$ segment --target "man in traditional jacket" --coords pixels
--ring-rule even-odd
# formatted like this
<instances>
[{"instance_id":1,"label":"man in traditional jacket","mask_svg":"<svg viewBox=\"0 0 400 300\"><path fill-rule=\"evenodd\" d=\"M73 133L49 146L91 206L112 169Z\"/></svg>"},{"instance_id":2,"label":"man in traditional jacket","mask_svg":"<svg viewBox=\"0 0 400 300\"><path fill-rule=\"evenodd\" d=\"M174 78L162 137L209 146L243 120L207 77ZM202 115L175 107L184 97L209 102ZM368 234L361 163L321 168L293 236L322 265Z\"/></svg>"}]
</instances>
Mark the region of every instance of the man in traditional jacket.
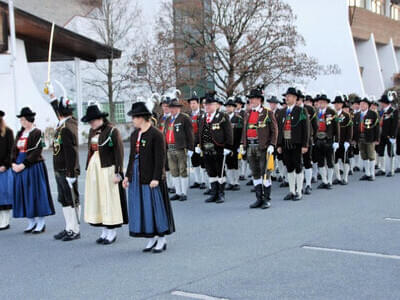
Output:
<instances>
[{"instance_id":1,"label":"man in traditional jacket","mask_svg":"<svg viewBox=\"0 0 400 300\"><path fill-rule=\"evenodd\" d=\"M354 142L358 144L360 155L364 165L365 173L360 179L361 180L375 181L375 146L379 144L379 115L375 112L369 109L370 102L367 98L363 98L360 102L360 111L355 114L353 122L354 122L354 134L353 136Z\"/></svg>"},{"instance_id":2,"label":"man in traditional jacket","mask_svg":"<svg viewBox=\"0 0 400 300\"><path fill-rule=\"evenodd\" d=\"M381 176L385 175L386 170L386 176L389 177L394 176L394 151L395 147L399 121L399 111L392 107L392 96L382 95L379 101L382 109L381 112L380 126L381 130L380 142L376 149L378 156L379 164L381 168L377 173L376 176ZM386 165L385 162L385 149L388 155L386 158Z\"/></svg>"},{"instance_id":3,"label":"man in traditional jacket","mask_svg":"<svg viewBox=\"0 0 400 300\"><path fill-rule=\"evenodd\" d=\"M335 97L333 103L335 107L337 117L337 121L339 125L340 129L340 134L339 147L336 153L335 158L335 165L334 167L336 180L332 183L334 184L348 185L348 177L350 169L350 161L349 159L351 155L350 152L350 145L353 138L353 123L350 114L343 110L345 103L344 97L339 95ZM339 161L341 161L343 165L343 180L341 174Z\"/></svg>"},{"instance_id":4,"label":"man in traditional jacket","mask_svg":"<svg viewBox=\"0 0 400 300\"><path fill-rule=\"evenodd\" d=\"M187 159L192 157L194 148L194 137L191 118L186 114L181 112L182 104L175 98L170 101L169 106L171 114L166 121L166 126L164 130L167 146L167 152L168 162L172 178L173 184L176 190L176 194L169 199L176 202L176 200L183 201L187 201L187 192L189 184L189 177Z\"/></svg>"},{"instance_id":5,"label":"man in traditional jacket","mask_svg":"<svg viewBox=\"0 0 400 300\"><path fill-rule=\"evenodd\" d=\"M249 95L245 96L249 99L250 110L245 117L243 134L242 135L242 143L244 151L246 151L253 178L253 184L255 188L256 198L256 202L250 205L250 208L257 208L266 209L271 206L270 202L271 188L272 183L270 176L267 176L267 169L268 159L272 159L277 142L278 130L277 124L274 113L270 110L263 107L264 97L263 86L259 86L251 90Z\"/></svg>"},{"instance_id":6,"label":"man in traditional jacket","mask_svg":"<svg viewBox=\"0 0 400 300\"><path fill-rule=\"evenodd\" d=\"M281 110L278 116L278 128L279 128L277 148L279 153L283 153L283 159L284 163L287 168L290 193L283 199L297 201L302 199L302 192L304 176L303 174L302 159L302 155L308 151L309 143L309 120L308 115L304 108L297 106L296 104L298 96L298 92L296 88L290 87L283 96L286 98L286 108Z\"/></svg>"},{"instance_id":7,"label":"man in traditional jacket","mask_svg":"<svg viewBox=\"0 0 400 300\"><path fill-rule=\"evenodd\" d=\"M79 159L78 122L73 116L73 111L72 102L64 96L59 101L54 94L54 89L50 84L49 88L50 94L50 102L59 120L58 124L55 131L55 135L53 143L53 161L58 191L58 201L62 206L66 225L64 230L54 236L55 240L72 241L80 238L80 227L79 223L80 209L80 204L77 178L80 174Z\"/></svg>"},{"instance_id":8,"label":"man in traditional jacket","mask_svg":"<svg viewBox=\"0 0 400 300\"><path fill-rule=\"evenodd\" d=\"M232 153L233 139L233 133L231 123L228 116L224 113L219 111L217 107L218 100L215 92L211 92L206 95L206 113L199 119L199 135L200 147L196 147L196 153L203 153L205 165L211 186L210 193L210 197L205 200L206 203L223 203L225 200L225 182L226 184L225 170L226 156Z\"/></svg>"}]
</instances>

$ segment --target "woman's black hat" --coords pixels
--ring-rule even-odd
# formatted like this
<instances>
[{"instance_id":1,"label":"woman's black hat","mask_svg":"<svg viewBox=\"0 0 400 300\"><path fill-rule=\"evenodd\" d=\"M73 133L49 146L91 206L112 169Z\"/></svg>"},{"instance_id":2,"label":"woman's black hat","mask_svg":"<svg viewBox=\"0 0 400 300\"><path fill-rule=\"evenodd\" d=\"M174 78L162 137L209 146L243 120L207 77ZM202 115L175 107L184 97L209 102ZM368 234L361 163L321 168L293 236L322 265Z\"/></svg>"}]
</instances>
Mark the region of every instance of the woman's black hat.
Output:
<instances>
[{"instance_id":1,"label":"woman's black hat","mask_svg":"<svg viewBox=\"0 0 400 300\"><path fill-rule=\"evenodd\" d=\"M23 109L22 107L20 114L16 116L18 117L16 118L27 117L33 117L37 114L31 110L32 109L28 107L24 107Z\"/></svg>"},{"instance_id":2,"label":"woman's black hat","mask_svg":"<svg viewBox=\"0 0 400 300\"><path fill-rule=\"evenodd\" d=\"M127 115L132 117L147 116L151 116L152 114L148 109L144 102L135 102L137 103L133 103L131 109L127 114Z\"/></svg>"},{"instance_id":3,"label":"woman's black hat","mask_svg":"<svg viewBox=\"0 0 400 300\"><path fill-rule=\"evenodd\" d=\"M108 116L109 114L105 112L102 112L99 107L98 104L92 104L88 106L86 111L86 115L81 118L81 121L86 123L89 122L93 120L104 118Z\"/></svg>"}]
</instances>

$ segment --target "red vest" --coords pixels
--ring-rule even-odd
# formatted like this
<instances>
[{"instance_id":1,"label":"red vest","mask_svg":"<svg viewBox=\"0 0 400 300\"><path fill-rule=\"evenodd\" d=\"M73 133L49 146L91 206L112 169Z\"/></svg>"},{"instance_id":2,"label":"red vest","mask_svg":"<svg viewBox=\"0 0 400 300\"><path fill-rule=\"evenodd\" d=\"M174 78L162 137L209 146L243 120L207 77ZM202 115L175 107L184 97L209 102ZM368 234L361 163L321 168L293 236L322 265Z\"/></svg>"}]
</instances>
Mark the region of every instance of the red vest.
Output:
<instances>
[{"instance_id":1,"label":"red vest","mask_svg":"<svg viewBox=\"0 0 400 300\"><path fill-rule=\"evenodd\" d=\"M259 112L257 111L251 111L248 122L247 131L247 137L250 138L258 138L257 129L253 129L251 125L256 126L258 122L259 116Z\"/></svg>"}]
</instances>

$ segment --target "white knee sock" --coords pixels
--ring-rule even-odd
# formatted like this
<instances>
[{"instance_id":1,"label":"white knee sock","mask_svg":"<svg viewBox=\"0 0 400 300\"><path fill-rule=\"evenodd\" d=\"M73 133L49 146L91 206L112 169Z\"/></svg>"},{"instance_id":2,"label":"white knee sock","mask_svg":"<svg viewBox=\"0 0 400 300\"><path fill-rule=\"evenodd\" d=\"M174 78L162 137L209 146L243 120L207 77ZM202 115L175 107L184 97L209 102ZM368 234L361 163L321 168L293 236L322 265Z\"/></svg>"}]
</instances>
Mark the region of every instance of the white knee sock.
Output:
<instances>
[{"instance_id":1,"label":"white knee sock","mask_svg":"<svg viewBox=\"0 0 400 300\"><path fill-rule=\"evenodd\" d=\"M296 180L296 193L301 196L302 194L303 185L304 179L304 173L302 172L298 174L295 174Z\"/></svg>"},{"instance_id":2,"label":"white knee sock","mask_svg":"<svg viewBox=\"0 0 400 300\"><path fill-rule=\"evenodd\" d=\"M289 183L289 187L290 193L295 194L296 192L296 176L295 172L292 172L287 174L287 178Z\"/></svg>"},{"instance_id":3,"label":"white knee sock","mask_svg":"<svg viewBox=\"0 0 400 300\"><path fill-rule=\"evenodd\" d=\"M391 157L386 157L386 163L385 170L386 168L386 173L391 174L395 173L394 172L394 163L393 165L394 159Z\"/></svg>"},{"instance_id":4,"label":"white knee sock","mask_svg":"<svg viewBox=\"0 0 400 300\"><path fill-rule=\"evenodd\" d=\"M306 184L306 186L310 186L311 188L312 180L312 168L308 168L310 169L306 169L305 168L304 173Z\"/></svg>"},{"instance_id":5,"label":"white knee sock","mask_svg":"<svg viewBox=\"0 0 400 300\"><path fill-rule=\"evenodd\" d=\"M378 165L379 169L383 171L384 173L386 169L385 162L385 158L384 156L382 157L378 157L377 162L378 160Z\"/></svg>"},{"instance_id":6,"label":"white knee sock","mask_svg":"<svg viewBox=\"0 0 400 300\"><path fill-rule=\"evenodd\" d=\"M318 165L317 163L313 163L312 166L312 176L316 181L318 178L318 174L319 172Z\"/></svg>"},{"instance_id":7,"label":"white knee sock","mask_svg":"<svg viewBox=\"0 0 400 300\"><path fill-rule=\"evenodd\" d=\"M200 178L200 182L198 183L206 183L206 176L207 178L206 170L202 168L201 167Z\"/></svg>"},{"instance_id":8,"label":"white knee sock","mask_svg":"<svg viewBox=\"0 0 400 300\"><path fill-rule=\"evenodd\" d=\"M166 172L166 176L167 186L170 188L174 187L173 186L173 182L172 177L170 171L168 171Z\"/></svg>"},{"instance_id":9,"label":"white knee sock","mask_svg":"<svg viewBox=\"0 0 400 300\"><path fill-rule=\"evenodd\" d=\"M0 229L3 228L5 228L7 226L5 218L5 212L4 210L0 210Z\"/></svg>"},{"instance_id":10,"label":"white knee sock","mask_svg":"<svg viewBox=\"0 0 400 300\"><path fill-rule=\"evenodd\" d=\"M375 178L375 161L369 161L370 171L371 176L374 178Z\"/></svg>"},{"instance_id":11,"label":"white knee sock","mask_svg":"<svg viewBox=\"0 0 400 300\"><path fill-rule=\"evenodd\" d=\"M181 177L172 177L172 181L173 183L172 187L175 187L175 190L177 195L181 195L182 193L180 178Z\"/></svg>"},{"instance_id":12,"label":"white knee sock","mask_svg":"<svg viewBox=\"0 0 400 300\"><path fill-rule=\"evenodd\" d=\"M333 168L328 168L327 173L327 177L328 183L332 185L333 179L333 175L334 171Z\"/></svg>"},{"instance_id":13,"label":"white knee sock","mask_svg":"<svg viewBox=\"0 0 400 300\"><path fill-rule=\"evenodd\" d=\"M65 229L66 231L70 231L72 230L71 221L70 211L70 207L62 207L62 209L65 221Z\"/></svg>"},{"instance_id":14,"label":"white knee sock","mask_svg":"<svg viewBox=\"0 0 400 300\"><path fill-rule=\"evenodd\" d=\"M102 232L100 238L105 239L106 238L108 233L108 229L106 228L102 228Z\"/></svg>"},{"instance_id":15,"label":"white knee sock","mask_svg":"<svg viewBox=\"0 0 400 300\"><path fill-rule=\"evenodd\" d=\"M80 231L80 226L78 222L75 210L75 208L69 207L70 211L71 219L71 230L75 233L79 233ZM78 213L78 218L80 218L80 212L81 208L79 205L77 209Z\"/></svg>"},{"instance_id":16,"label":"white knee sock","mask_svg":"<svg viewBox=\"0 0 400 300\"><path fill-rule=\"evenodd\" d=\"M180 177L181 194L179 195L187 195L188 188L189 182L189 178L187 177Z\"/></svg>"},{"instance_id":17,"label":"white knee sock","mask_svg":"<svg viewBox=\"0 0 400 300\"><path fill-rule=\"evenodd\" d=\"M36 224L35 219L33 218L28 218L28 225L26 229L27 230L31 230Z\"/></svg>"},{"instance_id":18,"label":"white knee sock","mask_svg":"<svg viewBox=\"0 0 400 300\"><path fill-rule=\"evenodd\" d=\"M334 167L335 172L335 176L337 180L341 181L341 176L340 171L339 162L335 164Z\"/></svg>"},{"instance_id":19,"label":"white knee sock","mask_svg":"<svg viewBox=\"0 0 400 300\"><path fill-rule=\"evenodd\" d=\"M195 183L200 183L201 181L200 177L201 177L200 173L201 173L200 167L195 167L194 169L193 176L194 174L194 179Z\"/></svg>"},{"instance_id":20,"label":"white knee sock","mask_svg":"<svg viewBox=\"0 0 400 300\"><path fill-rule=\"evenodd\" d=\"M371 176L370 162L371 161L367 160L362 161L364 162L365 175L369 177L370 176Z\"/></svg>"},{"instance_id":21,"label":"white knee sock","mask_svg":"<svg viewBox=\"0 0 400 300\"><path fill-rule=\"evenodd\" d=\"M344 170L343 179L347 184L348 180L348 177L350 169L350 164L344 164Z\"/></svg>"},{"instance_id":22,"label":"white knee sock","mask_svg":"<svg viewBox=\"0 0 400 300\"><path fill-rule=\"evenodd\" d=\"M325 167L321 167L323 168L319 168L319 172L321 176L322 180L323 183L326 184L328 183L327 174L327 168Z\"/></svg>"},{"instance_id":23,"label":"white knee sock","mask_svg":"<svg viewBox=\"0 0 400 300\"><path fill-rule=\"evenodd\" d=\"M235 170L233 170L233 184L235 185L239 185L239 170L237 169Z\"/></svg>"}]
</instances>

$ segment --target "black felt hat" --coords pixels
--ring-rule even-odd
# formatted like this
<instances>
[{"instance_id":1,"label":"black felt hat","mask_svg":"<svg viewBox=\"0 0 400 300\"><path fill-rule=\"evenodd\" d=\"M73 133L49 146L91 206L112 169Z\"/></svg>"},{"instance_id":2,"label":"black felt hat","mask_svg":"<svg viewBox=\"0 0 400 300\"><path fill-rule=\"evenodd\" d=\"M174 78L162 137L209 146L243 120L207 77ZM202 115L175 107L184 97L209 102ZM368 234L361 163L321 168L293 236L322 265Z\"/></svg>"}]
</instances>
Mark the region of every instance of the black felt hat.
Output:
<instances>
[{"instance_id":1,"label":"black felt hat","mask_svg":"<svg viewBox=\"0 0 400 300\"><path fill-rule=\"evenodd\" d=\"M332 101L327 97L327 96L326 94L322 94L320 95L315 99L318 101L322 101L320 100L325 101L329 103Z\"/></svg>"},{"instance_id":2,"label":"black felt hat","mask_svg":"<svg viewBox=\"0 0 400 300\"><path fill-rule=\"evenodd\" d=\"M131 109L127 114L127 115L132 117L145 116L151 116L152 114L148 109L144 102L135 102L137 103L133 103Z\"/></svg>"},{"instance_id":3,"label":"black felt hat","mask_svg":"<svg viewBox=\"0 0 400 300\"><path fill-rule=\"evenodd\" d=\"M338 95L338 97L337 95L332 103L334 104L337 103L345 104L345 102L343 98L343 97Z\"/></svg>"},{"instance_id":4,"label":"black felt hat","mask_svg":"<svg viewBox=\"0 0 400 300\"><path fill-rule=\"evenodd\" d=\"M16 118L27 117L33 117L37 114L31 110L32 109L28 107L24 107L23 109L22 107L20 114L16 116L18 117Z\"/></svg>"},{"instance_id":5,"label":"black felt hat","mask_svg":"<svg viewBox=\"0 0 400 300\"><path fill-rule=\"evenodd\" d=\"M108 116L109 114L100 110L99 105L95 103L96 104L91 104L87 107L86 114L86 115L81 118L81 121L86 123L91 121L94 120L104 118Z\"/></svg>"},{"instance_id":6,"label":"black felt hat","mask_svg":"<svg viewBox=\"0 0 400 300\"><path fill-rule=\"evenodd\" d=\"M217 103L219 102L219 100L216 96L216 92L212 91L214 92L208 92L205 96L206 102L205 102L206 104Z\"/></svg>"},{"instance_id":7,"label":"black felt hat","mask_svg":"<svg viewBox=\"0 0 400 300\"><path fill-rule=\"evenodd\" d=\"M383 94L379 100L379 102L389 104L393 102L391 101L393 100L389 99L388 95L384 94L384 96Z\"/></svg>"},{"instance_id":8,"label":"black felt hat","mask_svg":"<svg viewBox=\"0 0 400 300\"><path fill-rule=\"evenodd\" d=\"M231 98L229 99L228 100L224 105L227 106L232 106L236 107L237 105L235 101Z\"/></svg>"},{"instance_id":9,"label":"black felt hat","mask_svg":"<svg viewBox=\"0 0 400 300\"><path fill-rule=\"evenodd\" d=\"M269 103L272 103L279 104L280 102L276 96L271 96L271 97L267 99L268 104Z\"/></svg>"},{"instance_id":10,"label":"black felt hat","mask_svg":"<svg viewBox=\"0 0 400 300\"><path fill-rule=\"evenodd\" d=\"M238 96L235 96L235 100L234 100L236 104L242 104L242 105L246 104L246 101L243 100L242 97Z\"/></svg>"},{"instance_id":11,"label":"black felt hat","mask_svg":"<svg viewBox=\"0 0 400 300\"><path fill-rule=\"evenodd\" d=\"M297 89L293 87L289 87L287 91L282 96L286 97L288 95L293 95L297 97L299 97Z\"/></svg>"},{"instance_id":12,"label":"black felt hat","mask_svg":"<svg viewBox=\"0 0 400 300\"><path fill-rule=\"evenodd\" d=\"M195 101L199 103L200 102L200 98L198 96L196 92L193 92L192 96L187 100L188 102Z\"/></svg>"},{"instance_id":13,"label":"black felt hat","mask_svg":"<svg viewBox=\"0 0 400 300\"><path fill-rule=\"evenodd\" d=\"M264 100L264 85L260 85L253 89L252 89L248 95L245 96L250 99L255 98L260 98L263 102Z\"/></svg>"},{"instance_id":14,"label":"black felt hat","mask_svg":"<svg viewBox=\"0 0 400 300\"><path fill-rule=\"evenodd\" d=\"M4 111L1 111L0 109L0 117L4 117L5 115Z\"/></svg>"},{"instance_id":15,"label":"black felt hat","mask_svg":"<svg viewBox=\"0 0 400 300\"><path fill-rule=\"evenodd\" d=\"M359 103L364 102L368 104L369 105L371 105L371 101L366 97L365 97L361 99L360 99Z\"/></svg>"},{"instance_id":16,"label":"black felt hat","mask_svg":"<svg viewBox=\"0 0 400 300\"><path fill-rule=\"evenodd\" d=\"M178 101L180 100L176 99L172 99L169 103L168 106L171 107L183 107L183 104Z\"/></svg>"}]
</instances>

